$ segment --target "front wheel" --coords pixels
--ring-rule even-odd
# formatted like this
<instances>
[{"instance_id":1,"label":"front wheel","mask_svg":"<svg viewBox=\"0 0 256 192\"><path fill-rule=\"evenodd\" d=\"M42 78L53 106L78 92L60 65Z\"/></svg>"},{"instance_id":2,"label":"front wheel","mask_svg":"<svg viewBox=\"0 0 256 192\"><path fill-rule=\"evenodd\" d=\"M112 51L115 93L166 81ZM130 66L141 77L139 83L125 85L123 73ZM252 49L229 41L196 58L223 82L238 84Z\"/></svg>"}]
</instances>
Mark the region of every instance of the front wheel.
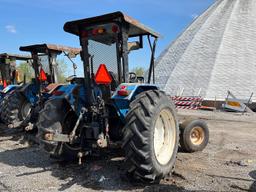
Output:
<instances>
[{"instance_id":1,"label":"front wheel","mask_svg":"<svg viewBox=\"0 0 256 192\"><path fill-rule=\"evenodd\" d=\"M126 124L124 128L123 148L126 156L126 166L128 175L137 180L153 183L158 182L173 170L175 163L178 148L179 136L179 128L178 126L175 108L170 98L168 98L162 91L154 90L146 91L138 95L136 99L130 104L130 110L126 117Z\"/></svg>"}]
</instances>

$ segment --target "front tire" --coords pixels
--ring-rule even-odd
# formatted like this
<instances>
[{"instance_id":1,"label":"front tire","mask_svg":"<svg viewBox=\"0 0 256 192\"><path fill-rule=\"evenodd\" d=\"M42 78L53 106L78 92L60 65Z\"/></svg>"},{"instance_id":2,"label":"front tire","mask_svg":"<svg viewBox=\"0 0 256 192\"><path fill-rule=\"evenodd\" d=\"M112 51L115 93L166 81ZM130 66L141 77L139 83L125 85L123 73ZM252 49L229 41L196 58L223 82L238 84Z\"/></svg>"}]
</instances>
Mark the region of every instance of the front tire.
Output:
<instances>
[{"instance_id":1,"label":"front tire","mask_svg":"<svg viewBox=\"0 0 256 192\"><path fill-rule=\"evenodd\" d=\"M124 128L123 148L125 152L126 157L125 161L128 175L137 180L153 183L158 182L173 170L175 164L179 140L179 130L175 108L170 98L166 96L164 92L156 90L149 91L146 91L138 95L136 99L130 104L130 110L126 117L126 124Z\"/></svg>"}]
</instances>

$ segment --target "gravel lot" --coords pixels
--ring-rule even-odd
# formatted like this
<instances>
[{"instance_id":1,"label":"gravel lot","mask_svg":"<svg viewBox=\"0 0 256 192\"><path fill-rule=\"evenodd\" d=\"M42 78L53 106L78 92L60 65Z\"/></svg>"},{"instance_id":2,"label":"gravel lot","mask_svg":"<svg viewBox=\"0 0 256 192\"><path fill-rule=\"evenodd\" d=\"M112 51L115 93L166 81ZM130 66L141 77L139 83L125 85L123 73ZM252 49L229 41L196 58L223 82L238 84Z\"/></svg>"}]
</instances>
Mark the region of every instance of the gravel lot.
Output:
<instances>
[{"instance_id":1,"label":"gravel lot","mask_svg":"<svg viewBox=\"0 0 256 192\"><path fill-rule=\"evenodd\" d=\"M175 171L172 177L164 179L160 185L146 185L130 183L124 175L122 167L122 158L114 156L115 152L106 152L100 157L93 157L85 159L84 164L80 166L76 164L68 164L51 159L34 144L30 144L26 136L17 130L9 130L0 124L0 191L19 191L23 192L34 191L126 191L144 191L148 192L159 191L163 192L170 191L256 191L256 115L211 112L179 111L180 117L191 116L199 117L207 120L210 130L210 142L206 149L202 152L190 154L180 152L178 156Z\"/></svg>"}]
</instances>

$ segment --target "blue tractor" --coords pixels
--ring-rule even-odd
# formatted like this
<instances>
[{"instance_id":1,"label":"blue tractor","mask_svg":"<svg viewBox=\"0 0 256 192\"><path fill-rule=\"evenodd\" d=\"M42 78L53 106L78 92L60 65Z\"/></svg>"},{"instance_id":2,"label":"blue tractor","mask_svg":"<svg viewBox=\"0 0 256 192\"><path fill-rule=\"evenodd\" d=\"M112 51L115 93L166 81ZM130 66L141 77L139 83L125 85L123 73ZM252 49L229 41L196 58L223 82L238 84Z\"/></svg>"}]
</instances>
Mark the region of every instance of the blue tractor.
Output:
<instances>
[{"instance_id":1,"label":"blue tractor","mask_svg":"<svg viewBox=\"0 0 256 192\"><path fill-rule=\"evenodd\" d=\"M130 177L147 182L157 182L172 171L174 167L179 143L179 125L175 107L171 99L154 84L150 84L154 79L154 59L156 44L159 34L142 24L121 12L116 12L100 16L68 22L64 26L64 30L79 37L82 50L80 54L84 65L84 78L70 78L71 84L63 86L59 89L59 95L51 97L45 104L44 108L40 111L37 125L40 142L45 151L53 156L70 160L76 159L81 163L83 157L97 153L100 149L120 146L124 151L126 172ZM135 73L129 73L128 56L130 52L142 48L146 37L151 51L151 57L146 82L143 77L137 77Z\"/></svg>"},{"instance_id":2,"label":"blue tractor","mask_svg":"<svg viewBox=\"0 0 256 192\"><path fill-rule=\"evenodd\" d=\"M69 54L75 55L80 53L80 49L63 46L59 45L47 44L37 44L28 46L20 47L20 50L30 52L32 57L32 61L31 66L34 72L34 77L29 83L25 83L3 99L1 118L4 123L8 125L9 128L24 128L28 131L35 128L34 124L37 120L38 112L42 107L45 101L53 94L54 94L61 85L62 84L58 84L58 65L56 59L58 55L64 52L68 55Z\"/></svg>"},{"instance_id":3,"label":"blue tractor","mask_svg":"<svg viewBox=\"0 0 256 192\"><path fill-rule=\"evenodd\" d=\"M4 53L0 54L0 114L3 109L4 105L3 107L4 102L2 102L5 96L7 96L12 93L15 89L20 87L21 86L23 82L20 79L20 75L17 70L16 67L16 61L18 61L29 62L31 59L31 57L23 55L13 54Z\"/></svg>"},{"instance_id":4,"label":"blue tractor","mask_svg":"<svg viewBox=\"0 0 256 192\"><path fill-rule=\"evenodd\" d=\"M13 90L17 87L19 87L18 83L19 84L22 83L19 78L20 78L17 70L16 69L16 61L20 61L29 62L29 61L31 58L31 57L23 55L13 54L4 53L0 54L0 100L9 92Z\"/></svg>"}]
</instances>

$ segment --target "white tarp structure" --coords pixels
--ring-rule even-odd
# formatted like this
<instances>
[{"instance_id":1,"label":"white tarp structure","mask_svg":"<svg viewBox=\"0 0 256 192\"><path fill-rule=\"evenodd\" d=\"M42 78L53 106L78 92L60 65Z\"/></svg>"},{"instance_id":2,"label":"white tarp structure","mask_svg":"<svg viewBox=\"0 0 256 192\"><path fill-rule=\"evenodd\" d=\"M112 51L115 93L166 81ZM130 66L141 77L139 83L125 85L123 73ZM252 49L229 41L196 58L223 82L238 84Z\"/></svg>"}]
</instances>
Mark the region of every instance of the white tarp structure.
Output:
<instances>
[{"instance_id":1,"label":"white tarp structure","mask_svg":"<svg viewBox=\"0 0 256 192\"><path fill-rule=\"evenodd\" d=\"M189 96L197 94L198 90L201 89L201 96L208 100L214 100L215 96L219 100L224 100L229 89L238 98L249 98L252 92L254 92L253 101L256 102L256 0L218 0L192 23L172 44L163 51L157 60L155 69L156 83L169 94L176 95L177 90L184 89L183 95Z\"/></svg>"}]
</instances>

